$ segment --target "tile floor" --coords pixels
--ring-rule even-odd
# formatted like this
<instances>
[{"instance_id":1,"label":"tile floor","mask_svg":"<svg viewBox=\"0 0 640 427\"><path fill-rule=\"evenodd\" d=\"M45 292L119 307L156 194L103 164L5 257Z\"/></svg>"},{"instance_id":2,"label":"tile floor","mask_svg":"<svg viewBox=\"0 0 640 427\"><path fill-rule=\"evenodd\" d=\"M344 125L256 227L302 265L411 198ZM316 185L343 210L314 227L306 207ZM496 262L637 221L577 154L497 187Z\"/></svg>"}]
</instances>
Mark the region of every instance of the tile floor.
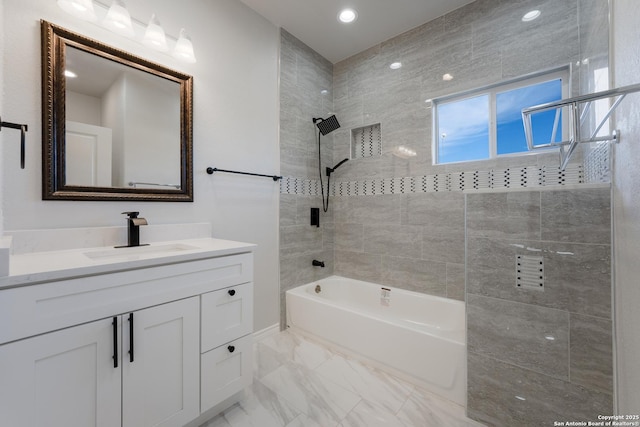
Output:
<instances>
[{"instance_id":1,"label":"tile floor","mask_svg":"<svg viewBox=\"0 0 640 427\"><path fill-rule=\"evenodd\" d=\"M236 404L200 427L411 427L478 427L483 425L465 417L464 408L431 393L417 388L390 375L339 354L309 339L289 331L285 331L265 338L254 345L254 382L242 401Z\"/></svg>"}]
</instances>

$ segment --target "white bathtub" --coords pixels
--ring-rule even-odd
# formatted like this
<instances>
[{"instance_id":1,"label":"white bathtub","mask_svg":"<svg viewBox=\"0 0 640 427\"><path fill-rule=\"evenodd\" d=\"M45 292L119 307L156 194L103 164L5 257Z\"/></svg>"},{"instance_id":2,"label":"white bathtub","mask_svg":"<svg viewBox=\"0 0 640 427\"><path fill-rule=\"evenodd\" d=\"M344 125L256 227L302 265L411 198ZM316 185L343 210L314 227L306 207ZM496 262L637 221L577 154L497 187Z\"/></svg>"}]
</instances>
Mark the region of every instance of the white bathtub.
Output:
<instances>
[{"instance_id":1,"label":"white bathtub","mask_svg":"<svg viewBox=\"0 0 640 427\"><path fill-rule=\"evenodd\" d=\"M331 277L286 291L287 322L288 326L316 337L341 349L346 353L360 357L365 361L399 376L404 379L462 405L466 403L466 359L464 302L437 297L337 276ZM321 292L315 292L318 285Z\"/></svg>"}]
</instances>

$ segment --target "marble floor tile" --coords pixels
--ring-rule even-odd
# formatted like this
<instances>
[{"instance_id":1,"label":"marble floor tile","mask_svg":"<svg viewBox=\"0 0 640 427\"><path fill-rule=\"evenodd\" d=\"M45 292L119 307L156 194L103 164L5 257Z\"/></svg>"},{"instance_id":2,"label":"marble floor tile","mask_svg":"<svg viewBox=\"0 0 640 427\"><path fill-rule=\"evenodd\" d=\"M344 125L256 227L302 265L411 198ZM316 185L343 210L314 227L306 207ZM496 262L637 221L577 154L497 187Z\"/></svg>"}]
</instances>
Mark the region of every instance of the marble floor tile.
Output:
<instances>
[{"instance_id":1,"label":"marble floor tile","mask_svg":"<svg viewBox=\"0 0 640 427\"><path fill-rule=\"evenodd\" d=\"M255 380L250 389L246 391L246 395L240 402L235 404L201 427L281 427L289 424L299 416L301 412L293 407L281 397L260 382Z\"/></svg>"},{"instance_id":2,"label":"marble floor tile","mask_svg":"<svg viewBox=\"0 0 640 427\"><path fill-rule=\"evenodd\" d=\"M315 343L298 336L298 335L285 331L276 335L266 338L259 343L268 347L274 350L287 361L293 362L304 366L310 369L314 369L330 358L333 354L331 351Z\"/></svg>"},{"instance_id":3,"label":"marble floor tile","mask_svg":"<svg viewBox=\"0 0 640 427\"><path fill-rule=\"evenodd\" d=\"M274 392L283 397L295 407L322 426L335 426L358 404L361 399L357 394L341 387L310 369L297 363L287 363L264 377L261 381Z\"/></svg>"},{"instance_id":4,"label":"marble floor tile","mask_svg":"<svg viewBox=\"0 0 640 427\"><path fill-rule=\"evenodd\" d=\"M324 427L315 421L304 414L301 414L295 419L290 423L285 426L288 427Z\"/></svg>"},{"instance_id":5,"label":"marble floor tile","mask_svg":"<svg viewBox=\"0 0 640 427\"><path fill-rule=\"evenodd\" d=\"M379 406L392 413L397 413L411 393L413 387L383 372L366 367L359 362L339 355L335 355L315 370L320 375L348 390L358 395L364 399Z\"/></svg>"},{"instance_id":6,"label":"marble floor tile","mask_svg":"<svg viewBox=\"0 0 640 427\"><path fill-rule=\"evenodd\" d=\"M466 417L464 408L463 407L424 390L416 389L409 398L398 414L399 419L408 426L441 427L482 427L483 425Z\"/></svg>"},{"instance_id":7,"label":"marble floor tile","mask_svg":"<svg viewBox=\"0 0 640 427\"><path fill-rule=\"evenodd\" d=\"M253 361L253 374L254 378L260 379L280 367L287 359L286 355L279 352L271 347L260 342L254 344Z\"/></svg>"},{"instance_id":8,"label":"marble floor tile","mask_svg":"<svg viewBox=\"0 0 640 427\"><path fill-rule=\"evenodd\" d=\"M391 375L337 353L310 339L285 330L254 344L254 382L246 391L243 399L199 427L467 427L478 427L482 425L466 418L464 408L447 400L413 386Z\"/></svg>"},{"instance_id":9,"label":"marble floor tile","mask_svg":"<svg viewBox=\"0 0 640 427\"><path fill-rule=\"evenodd\" d=\"M364 400L362 400L346 417L337 427L407 427L397 416L378 406Z\"/></svg>"}]
</instances>

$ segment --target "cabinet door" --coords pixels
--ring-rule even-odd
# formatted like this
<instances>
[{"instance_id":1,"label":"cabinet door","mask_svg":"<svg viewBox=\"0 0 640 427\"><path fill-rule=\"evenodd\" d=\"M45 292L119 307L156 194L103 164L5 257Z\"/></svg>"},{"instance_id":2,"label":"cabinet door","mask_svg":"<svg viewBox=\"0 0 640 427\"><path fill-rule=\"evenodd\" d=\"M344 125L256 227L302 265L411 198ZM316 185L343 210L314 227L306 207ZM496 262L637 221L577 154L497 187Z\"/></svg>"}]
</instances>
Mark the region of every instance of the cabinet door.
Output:
<instances>
[{"instance_id":1,"label":"cabinet door","mask_svg":"<svg viewBox=\"0 0 640 427\"><path fill-rule=\"evenodd\" d=\"M121 367L114 368L114 331L112 318L94 322L0 346L0 424L15 427L47 426L52 427L111 427L120 425Z\"/></svg>"},{"instance_id":2,"label":"cabinet door","mask_svg":"<svg viewBox=\"0 0 640 427\"><path fill-rule=\"evenodd\" d=\"M202 307L201 352L204 353L223 344L253 332L253 286L251 282L245 284L231 287L208 293L202 295Z\"/></svg>"},{"instance_id":3,"label":"cabinet door","mask_svg":"<svg viewBox=\"0 0 640 427\"><path fill-rule=\"evenodd\" d=\"M180 427L199 416L199 296L161 305L122 316L123 328L122 364L123 368L123 427ZM133 343L133 354L131 354L131 343Z\"/></svg>"}]
</instances>

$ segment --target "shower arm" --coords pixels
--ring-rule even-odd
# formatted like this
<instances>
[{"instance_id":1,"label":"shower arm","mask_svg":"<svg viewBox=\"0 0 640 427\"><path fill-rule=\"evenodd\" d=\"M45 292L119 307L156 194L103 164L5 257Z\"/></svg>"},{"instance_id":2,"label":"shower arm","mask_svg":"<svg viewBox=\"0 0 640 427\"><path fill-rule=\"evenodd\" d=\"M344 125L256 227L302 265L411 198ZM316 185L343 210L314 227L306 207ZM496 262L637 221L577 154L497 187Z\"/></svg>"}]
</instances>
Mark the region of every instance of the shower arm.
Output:
<instances>
[{"instance_id":1,"label":"shower arm","mask_svg":"<svg viewBox=\"0 0 640 427\"><path fill-rule=\"evenodd\" d=\"M326 173L327 177L331 177L329 176L340 166L344 163L350 159L346 158L345 158L332 168L328 167L326 167Z\"/></svg>"}]
</instances>

